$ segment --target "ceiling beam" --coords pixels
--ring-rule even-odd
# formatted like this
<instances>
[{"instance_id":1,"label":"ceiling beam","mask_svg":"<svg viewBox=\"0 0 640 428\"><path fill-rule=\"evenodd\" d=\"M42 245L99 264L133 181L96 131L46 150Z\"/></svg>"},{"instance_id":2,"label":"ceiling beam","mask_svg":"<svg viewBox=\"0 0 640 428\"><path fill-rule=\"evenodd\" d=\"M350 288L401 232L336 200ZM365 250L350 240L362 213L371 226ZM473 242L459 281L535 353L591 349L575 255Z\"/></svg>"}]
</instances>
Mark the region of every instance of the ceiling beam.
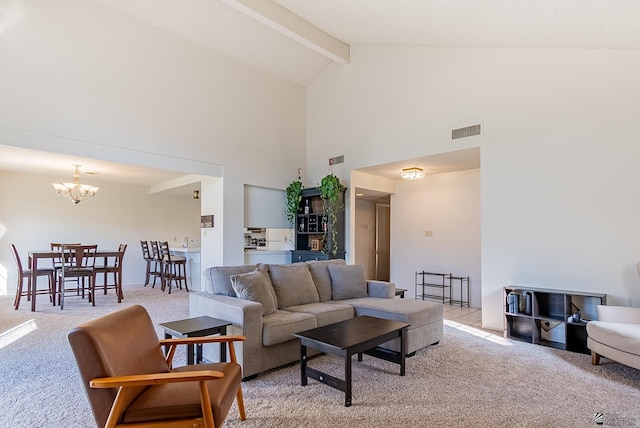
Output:
<instances>
[{"instance_id":1,"label":"ceiling beam","mask_svg":"<svg viewBox=\"0 0 640 428\"><path fill-rule=\"evenodd\" d=\"M343 65L350 63L350 49L349 45L337 39L278 4L270 0L222 0L222 2L259 22L336 62Z\"/></svg>"}]
</instances>

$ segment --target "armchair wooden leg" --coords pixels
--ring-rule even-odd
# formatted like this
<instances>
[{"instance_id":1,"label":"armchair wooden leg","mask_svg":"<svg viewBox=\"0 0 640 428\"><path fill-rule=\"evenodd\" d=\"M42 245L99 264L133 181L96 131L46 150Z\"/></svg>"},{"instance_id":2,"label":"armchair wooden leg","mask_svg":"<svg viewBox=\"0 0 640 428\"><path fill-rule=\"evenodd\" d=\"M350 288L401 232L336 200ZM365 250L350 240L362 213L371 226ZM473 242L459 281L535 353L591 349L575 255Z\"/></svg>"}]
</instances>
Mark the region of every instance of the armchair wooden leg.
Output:
<instances>
[{"instance_id":1,"label":"armchair wooden leg","mask_svg":"<svg viewBox=\"0 0 640 428\"><path fill-rule=\"evenodd\" d=\"M591 352L592 360L592 365L599 365L600 363L600 355L598 354L594 351Z\"/></svg>"},{"instance_id":2,"label":"armchair wooden leg","mask_svg":"<svg viewBox=\"0 0 640 428\"><path fill-rule=\"evenodd\" d=\"M206 428L215 428L215 423L213 413L211 406L210 397L205 380L199 382L200 392L201 404L203 416L204 423Z\"/></svg>"},{"instance_id":3,"label":"armchair wooden leg","mask_svg":"<svg viewBox=\"0 0 640 428\"><path fill-rule=\"evenodd\" d=\"M246 415L245 411L243 398L241 386L239 384L236 397L237 401L237 405L239 412L240 416L240 420L242 421L246 420Z\"/></svg>"}]
</instances>

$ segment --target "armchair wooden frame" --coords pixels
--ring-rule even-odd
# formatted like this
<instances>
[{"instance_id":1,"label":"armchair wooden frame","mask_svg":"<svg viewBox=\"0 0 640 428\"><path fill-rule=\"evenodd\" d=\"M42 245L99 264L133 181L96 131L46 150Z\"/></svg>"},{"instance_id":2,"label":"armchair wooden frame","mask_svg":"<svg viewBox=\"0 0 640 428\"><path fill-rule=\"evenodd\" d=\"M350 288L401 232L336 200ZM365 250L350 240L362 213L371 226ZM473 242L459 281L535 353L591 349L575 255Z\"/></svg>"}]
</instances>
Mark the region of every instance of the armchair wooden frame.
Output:
<instances>
[{"instance_id":1,"label":"armchair wooden frame","mask_svg":"<svg viewBox=\"0 0 640 428\"><path fill-rule=\"evenodd\" d=\"M203 423L206 428L213 428L221 426L224 421L215 421L210 402L209 392L206 386L206 381L217 379L223 377L223 372L211 370L201 370L199 371L162 373L95 378L89 382L90 388L118 388L118 390L105 426L106 428L121 427L149 428L156 427L167 427L182 428L199 426ZM199 386L202 417L158 422L146 422L134 424L119 424L118 422L125 408L129 398L127 394L132 387L147 386L175 382L198 382ZM174 354L178 345L190 345L209 343L227 343L231 362L237 363L234 342L247 340L245 336L230 336L198 337L166 339L160 340L160 346L169 346L165 360L171 368ZM241 420L245 421L246 417L241 387L239 384L236 394L237 406Z\"/></svg>"}]
</instances>

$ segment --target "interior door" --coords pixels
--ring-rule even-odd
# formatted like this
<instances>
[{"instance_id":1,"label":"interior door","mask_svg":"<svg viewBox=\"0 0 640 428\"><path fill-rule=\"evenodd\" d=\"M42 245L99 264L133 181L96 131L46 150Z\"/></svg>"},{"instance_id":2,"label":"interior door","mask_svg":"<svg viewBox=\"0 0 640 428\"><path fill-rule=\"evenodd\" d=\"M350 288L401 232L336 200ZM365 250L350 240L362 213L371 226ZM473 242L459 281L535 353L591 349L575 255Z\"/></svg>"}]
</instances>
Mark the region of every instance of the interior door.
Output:
<instances>
[{"instance_id":1,"label":"interior door","mask_svg":"<svg viewBox=\"0 0 640 428\"><path fill-rule=\"evenodd\" d=\"M389 281L390 275L390 205L386 204L376 204L376 280Z\"/></svg>"}]
</instances>

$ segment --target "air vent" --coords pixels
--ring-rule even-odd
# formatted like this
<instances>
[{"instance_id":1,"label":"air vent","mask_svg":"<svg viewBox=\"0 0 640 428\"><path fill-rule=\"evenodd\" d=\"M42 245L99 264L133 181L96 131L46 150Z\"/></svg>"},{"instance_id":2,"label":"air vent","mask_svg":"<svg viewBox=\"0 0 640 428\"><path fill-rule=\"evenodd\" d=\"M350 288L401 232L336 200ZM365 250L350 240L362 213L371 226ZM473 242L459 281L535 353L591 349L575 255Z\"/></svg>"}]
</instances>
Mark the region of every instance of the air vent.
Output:
<instances>
[{"instance_id":1,"label":"air vent","mask_svg":"<svg viewBox=\"0 0 640 428\"><path fill-rule=\"evenodd\" d=\"M341 156L334 157L329 159L329 165L335 165L344 163L344 155L339 155Z\"/></svg>"},{"instance_id":2,"label":"air vent","mask_svg":"<svg viewBox=\"0 0 640 428\"><path fill-rule=\"evenodd\" d=\"M452 130L452 140L473 136L481 134L481 124L476 124L478 125L474 125L462 128Z\"/></svg>"}]
</instances>

